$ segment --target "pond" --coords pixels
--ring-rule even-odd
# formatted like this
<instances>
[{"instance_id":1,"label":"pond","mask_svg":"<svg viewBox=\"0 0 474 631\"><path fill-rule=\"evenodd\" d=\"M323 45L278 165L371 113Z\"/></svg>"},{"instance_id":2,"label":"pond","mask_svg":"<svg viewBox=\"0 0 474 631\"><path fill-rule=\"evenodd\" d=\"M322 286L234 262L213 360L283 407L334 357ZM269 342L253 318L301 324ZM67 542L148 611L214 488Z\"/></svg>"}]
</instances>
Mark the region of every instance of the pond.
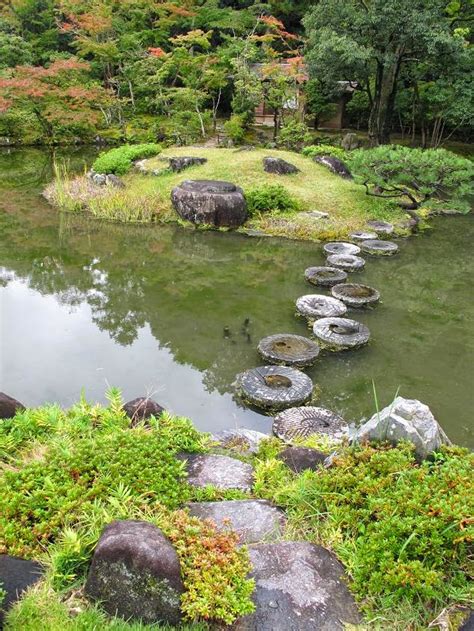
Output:
<instances>
[{"instance_id":1,"label":"pond","mask_svg":"<svg viewBox=\"0 0 474 631\"><path fill-rule=\"evenodd\" d=\"M52 151L35 149L19 149L0 152L0 389L30 406L52 401L68 406L84 392L88 399L103 402L108 385L120 387L126 399L148 394L174 413L190 417L199 428L211 431L232 427L247 427L269 432L272 419L239 405L234 396L233 383L237 372L262 364L256 352L257 342L266 335L284 332L308 335L307 323L295 317L294 301L301 295L318 291L304 281L304 268L324 263L323 248L319 244L191 230L173 226L140 226L103 223L86 216L57 213L40 196L43 185L52 179ZM405 397L417 398L428 404L453 441L474 447L472 412L474 405L474 305L472 300L474 216L436 219L434 229L418 237L399 241L400 251L396 257L368 258L365 272L352 277L381 291L382 303L370 310L350 313L369 326L373 337L370 345L357 351L321 356L309 374L320 390L320 404L339 412L349 421L357 421L375 412L374 383L379 407L390 403L397 391ZM59 151L78 170L91 161L93 150Z\"/></svg>"}]
</instances>

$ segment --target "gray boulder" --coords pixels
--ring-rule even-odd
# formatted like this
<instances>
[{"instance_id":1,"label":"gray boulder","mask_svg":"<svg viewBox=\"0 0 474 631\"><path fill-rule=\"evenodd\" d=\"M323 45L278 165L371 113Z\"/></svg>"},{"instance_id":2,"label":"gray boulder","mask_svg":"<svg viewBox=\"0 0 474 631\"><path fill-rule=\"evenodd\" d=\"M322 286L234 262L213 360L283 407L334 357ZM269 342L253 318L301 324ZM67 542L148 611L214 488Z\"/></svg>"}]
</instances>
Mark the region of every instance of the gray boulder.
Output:
<instances>
[{"instance_id":1,"label":"gray boulder","mask_svg":"<svg viewBox=\"0 0 474 631\"><path fill-rule=\"evenodd\" d=\"M207 158L184 156L182 157L175 157L169 159L169 163L170 167L173 172L180 172L192 166L201 165L207 162Z\"/></svg>"},{"instance_id":2,"label":"gray boulder","mask_svg":"<svg viewBox=\"0 0 474 631\"><path fill-rule=\"evenodd\" d=\"M293 446L289 446L279 453L278 458L284 462L290 469L296 473L299 473L305 470L317 470L320 465L323 465L327 458L328 455L313 448Z\"/></svg>"},{"instance_id":3,"label":"gray boulder","mask_svg":"<svg viewBox=\"0 0 474 631\"><path fill-rule=\"evenodd\" d=\"M247 206L242 189L229 182L206 180L186 180L172 190L171 197L173 206L180 217L195 224L205 224L220 227L237 227L243 224L247 218Z\"/></svg>"},{"instance_id":4,"label":"gray boulder","mask_svg":"<svg viewBox=\"0 0 474 631\"><path fill-rule=\"evenodd\" d=\"M125 186L123 182L119 177L114 174L107 174L106 177L106 185L115 187L116 188L125 188Z\"/></svg>"},{"instance_id":5,"label":"gray boulder","mask_svg":"<svg viewBox=\"0 0 474 631\"><path fill-rule=\"evenodd\" d=\"M341 139L341 145L344 150L349 151L359 148L361 144L357 134L353 133L348 133Z\"/></svg>"},{"instance_id":6,"label":"gray boulder","mask_svg":"<svg viewBox=\"0 0 474 631\"><path fill-rule=\"evenodd\" d=\"M132 422L132 426L143 420L144 420L153 416L157 418L164 412L164 408L151 398L145 397L139 397L124 404L123 409Z\"/></svg>"},{"instance_id":7,"label":"gray boulder","mask_svg":"<svg viewBox=\"0 0 474 631\"><path fill-rule=\"evenodd\" d=\"M3 629L3 619L5 612L7 612L21 596L23 592L40 580L43 573L43 568L38 562L10 556L5 554L0 554L0 586L6 593L2 601L0 599L0 629Z\"/></svg>"},{"instance_id":8,"label":"gray boulder","mask_svg":"<svg viewBox=\"0 0 474 631\"><path fill-rule=\"evenodd\" d=\"M203 488L210 485L214 486L220 489L236 489L244 491L250 491L253 485L253 467L249 464L228 456L207 454L180 454L179 458L185 461L185 467L188 475L187 482L192 486L199 488Z\"/></svg>"},{"instance_id":9,"label":"gray boulder","mask_svg":"<svg viewBox=\"0 0 474 631\"><path fill-rule=\"evenodd\" d=\"M249 616L243 617L233 625L232 629L242 631L342 631L345 624L357 624L360 620L355 603L344 581L344 571L342 566L333 554L324 548L307 542L281 542L266 544L256 544L249 547L250 558L253 568L251 574L256 583L253 599L257 610Z\"/></svg>"},{"instance_id":10,"label":"gray boulder","mask_svg":"<svg viewBox=\"0 0 474 631\"><path fill-rule=\"evenodd\" d=\"M212 439L216 441L221 447L235 451L243 455L255 454L258 450L261 441L270 437L262 432L243 428L237 428L230 430L222 430L222 431L212 435Z\"/></svg>"},{"instance_id":11,"label":"gray boulder","mask_svg":"<svg viewBox=\"0 0 474 631\"><path fill-rule=\"evenodd\" d=\"M283 511L265 500L232 500L232 501L188 503L190 514L199 518L212 520L220 530L230 529L236 532L239 536L240 543L253 543L278 539L282 535L286 521Z\"/></svg>"},{"instance_id":12,"label":"gray boulder","mask_svg":"<svg viewBox=\"0 0 474 631\"><path fill-rule=\"evenodd\" d=\"M449 439L435 419L428 406L417 400L413 400L397 397L391 404L379 412L373 415L371 419L358 428L351 437L351 442L376 441L389 442L394 445L401 441L409 441L414 444L419 458L424 459L431 453L439 449L442 444L450 444Z\"/></svg>"},{"instance_id":13,"label":"gray boulder","mask_svg":"<svg viewBox=\"0 0 474 631\"><path fill-rule=\"evenodd\" d=\"M0 419L5 419L14 417L17 411L21 411L25 409L25 406L17 400L2 392L0 392Z\"/></svg>"},{"instance_id":14,"label":"gray boulder","mask_svg":"<svg viewBox=\"0 0 474 631\"><path fill-rule=\"evenodd\" d=\"M325 155L323 156L315 156L313 159L315 162L321 164L326 167L330 170L335 174L345 179L352 179L352 175L349 169L346 164L342 161L332 156Z\"/></svg>"},{"instance_id":15,"label":"gray boulder","mask_svg":"<svg viewBox=\"0 0 474 631\"><path fill-rule=\"evenodd\" d=\"M116 615L126 619L139 620L147 624L162 622L177 624L181 619L180 599L184 590L178 557L170 542L156 526L147 522L126 520L113 522L104 529L94 553L85 587L85 593L90 599L100 602L102 607L111 615Z\"/></svg>"},{"instance_id":16,"label":"gray boulder","mask_svg":"<svg viewBox=\"0 0 474 631\"><path fill-rule=\"evenodd\" d=\"M299 169L294 165L280 158L270 157L265 157L263 160L264 171L269 173L281 175L291 174L299 172Z\"/></svg>"}]
</instances>

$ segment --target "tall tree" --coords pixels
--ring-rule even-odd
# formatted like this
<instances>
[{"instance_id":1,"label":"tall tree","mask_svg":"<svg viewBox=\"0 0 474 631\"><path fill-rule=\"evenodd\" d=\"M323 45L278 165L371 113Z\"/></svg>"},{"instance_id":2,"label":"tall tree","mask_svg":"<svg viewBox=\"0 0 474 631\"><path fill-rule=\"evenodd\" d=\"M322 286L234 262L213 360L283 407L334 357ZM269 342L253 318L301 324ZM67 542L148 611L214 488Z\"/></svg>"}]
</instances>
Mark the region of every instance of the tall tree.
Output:
<instances>
[{"instance_id":1,"label":"tall tree","mask_svg":"<svg viewBox=\"0 0 474 631\"><path fill-rule=\"evenodd\" d=\"M445 64L457 64L457 57L463 46L464 39L452 29L452 20L446 10L446 0L322 0L309 12L304 21L309 40L307 58L312 75L329 84L337 85L337 81L350 81L366 92L370 103L369 137L373 145L389 143L395 102L401 71L410 65L428 61L430 57L444 57Z\"/></svg>"}]
</instances>

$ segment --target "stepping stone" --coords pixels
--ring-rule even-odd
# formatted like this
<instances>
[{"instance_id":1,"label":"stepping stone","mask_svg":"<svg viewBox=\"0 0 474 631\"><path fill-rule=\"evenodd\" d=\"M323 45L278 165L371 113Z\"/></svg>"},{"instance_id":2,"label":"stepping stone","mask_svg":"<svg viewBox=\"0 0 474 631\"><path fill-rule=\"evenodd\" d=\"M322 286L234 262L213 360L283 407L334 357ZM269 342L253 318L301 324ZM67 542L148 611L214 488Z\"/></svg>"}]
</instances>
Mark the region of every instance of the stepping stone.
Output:
<instances>
[{"instance_id":1,"label":"stepping stone","mask_svg":"<svg viewBox=\"0 0 474 631\"><path fill-rule=\"evenodd\" d=\"M153 416L157 418L164 412L164 408L151 398L145 397L139 397L124 404L123 409L132 422L131 425L134 426L139 422Z\"/></svg>"},{"instance_id":2,"label":"stepping stone","mask_svg":"<svg viewBox=\"0 0 474 631\"><path fill-rule=\"evenodd\" d=\"M391 223L379 220L369 220L366 225L373 230L379 234L383 234L388 235L393 233L395 227Z\"/></svg>"},{"instance_id":3,"label":"stepping stone","mask_svg":"<svg viewBox=\"0 0 474 631\"><path fill-rule=\"evenodd\" d=\"M360 617L354 600L345 582L344 568L334 555L323 547L304 542L267 543L249 545L249 552L252 568L250 575L257 582L253 597L256 608L254 613L237 621L231 628L236 631L343 631L345 624L359 624Z\"/></svg>"},{"instance_id":4,"label":"stepping stone","mask_svg":"<svg viewBox=\"0 0 474 631\"><path fill-rule=\"evenodd\" d=\"M351 307L360 307L375 303L380 300L380 291L366 285L358 284L348 284L339 284L332 287L331 292L333 297L341 301Z\"/></svg>"},{"instance_id":5,"label":"stepping stone","mask_svg":"<svg viewBox=\"0 0 474 631\"><path fill-rule=\"evenodd\" d=\"M162 622L177 624L181 618L180 602L184 589L182 581L180 563L176 552L171 543L158 527L147 521L123 520L110 523L103 531L94 552L85 587L85 593L89 599L100 602L101 607L111 615L117 615L127 620L139 620L146 624Z\"/></svg>"},{"instance_id":6,"label":"stepping stone","mask_svg":"<svg viewBox=\"0 0 474 631\"><path fill-rule=\"evenodd\" d=\"M331 318L323 318L316 321L313 326L313 332L316 338L330 350L337 351L357 348L368 343L370 336L370 332L367 326L357 321L347 318L329 317Z\"/></svg>"},{"instance_id":7,"label":"stepping stone","mask_svg":"<svg viewBox=\"0 0 474 631\"><path fill-rule=\"evenodd\" d=\"M185 461L185 467L188 474L187 482L192 486L199 488L204 488L211 485L219 489L236 489L244 491L251 491L253 484L253 467L249 464L228 456L207 454L181 454L177 457Z\"/></svg>"},{"instance_id":8,"label":"stepping stone","mask_svg":"<svg viewBox=\"0 0 474 631\"><path fill-rule=\"evenodd\" d=\"M334 267L316 266L314 267L310 267L305 270L305 279L313 285L328 287L344 282L347 278L347 273L340 269Z\"/></svg>"},{"instance_id":9,"label":"stepping stone","mask_svg":"<svg viewBox=\"0 0 474 631\"><path fill-rule=\"evenodd\" d=\"M0 557L0 587L7 593L0 605L0 629L3 629L4 613L13 606L15 602L19 600L23 592L39 581L43 573L43 567L38 563L33 561L2 554Z\"/></svg>"},{"instance_id":10,"label":"stepping stone","mask_svg":"<svg viewBox=\"0 0 474 631\"><path fill-rule=\"evenodd\" d=\"M271 364L284 365L292 366L296 368L304 368L314 364L319 354L319 346L313 341L308 338L299 335L289 334L276 334L263 338L258 345L258 351L264 360ZM331 299L323 297L327 300Z\"/></svg>"},{"instance_id":11,"label":"stepping stone","mask_svg":"<svg viewBox=\"0 0 474 631\"><path fill-rule=\"evenodd\" d=\"M274 541L282 536L286 521L283 511L265 500L236 500L232 501L190 503L187 505L192 515L201 519L211 519L220 530L232 529L239 534L240 543L253 543L265 541Z\"/></svg>"},{"instance_id":12,"label":"stepping stone","mask_svg":"<svg viewBox=\"0 0 474 631\"><path fill-rule=\"evenodd\" d=\"M243 455L254 454L258 452L259 446L261 441L270 437L266 434L253 430L241 428L230 430L224 430L212 435L212 439L217 442L218 442L221 447L235 451Z\"/></svg>"},{"instance_id":13,"label":"stepping stone","mask_svg":"<svg viewBox=\"0 0 474 631\"><path fill-rule=\"evenodd\" d=\"M309 437L315 434L322 434L327 435L336 440L340 440L347 435L348 428L347 424L343 418L331 410L321 407L309 406L292 408L284 411L275 416L273 424L273 433L279 438L285 442L291 444L297 440L301 440Z\"/></svg>"},{"instance_id":14,"label":"stepping stone","mask_svg":"<svg viewBox=\"0 0 474 631\"><path fill-rule=\"evenodd\" d=\"M374 240L367 240L363 242L362 241L361 246L362 250L366 253L374 255L385 256L396 254L398 250L398 245L392 241Z\"/></svg>"},{"instance_id":15,"label":"stepping stone","mask_svg":"<svg viewBox=\"0 0 474 631\"><path fill-rule=\"evenodd\" d=\"M313 384L310 378L302 372L294 368L283 366L261 366L247 371L237 376L237 386L240 394L246 403L268 410L279 410L305 404L311 399L313 392Z\"/></svg>"},{"instance_id":16,"label":"stepping stone","mask_svg":"<svg viewBox=\"0 0 474 631\"><path fill-rule=\"evenodd\" d=\"M333 254L327 257L326 261L329 266L338 268L347 272L353 272L360 271L364 268L365 264L365 260L361 257L355 255L347 254Z\"/></svg>"},{"instance_id":17,"label":"stepping stone","mask_svg":"<svg viewBox=\"0 0 474 631\"><path fill-rule=\"evenodd\" d=\"M356 241L362 241L370 239L377 239L377 233L375 232L363 231L355 231L349 235L351 239L355 240Z\"/></svg>"},{"instance_id":18,"label":"stepping stone","mask_svg":"<svg viewBox=\"0 0 474 631\"><path fill-rule=\"evenodd\" d=\"M325 212L319 211L309 211L307 212L302 212L298 215L300 216L307 217L313 219L329 219L329 214Z\"/></svg>"},{"instance_id":19,"label":"stepping stone","mask_svg":"<svg viewBox=\"0 0 474 631\"><path fill-rule=\"evenodd\" d=\"M361 252L360 247L353 244L344 242L332 242L324 245L323 248L324 252L328 254L334 254L347 255L345 254L353 255L357 255Z\"/></svg>"},{"instance_id":20,"label":"stepping stone","mask_svg":"<svg viewBox=\"0 0 474 631\"><path fill-rule=\"evenodd\" d=\"M323 317L334 317L343 316L347 313L347 308L345 304L334 297L330 297L318 294L308 294L297 299L296 303L296 307L298 314L306 317L310 322Z\"/></svg>"},{"instance_id":21,"label":"stepping stone","mask_svg":"<svg viewBox=\"0 0 474 631\"><path fill-rule=\"evenodd\" d=\"M328 455L313 448L305 447L289 446L278 455L278 459L282 460L292 471L299 473L305 470L316 470L324 463L328 456Z\"/></svg>"},{"instance_id":22,"label":"stepping stone","mask_svg":"<svg viewBox=\"0 0 474 631\"><path fill-rule=\"evenodd\" d=\"M13 418L17 411L21 411L25 409L25 406L17 400L2 392L0 392L0 419L4 419Z\"/></svg>"}]
</instances>

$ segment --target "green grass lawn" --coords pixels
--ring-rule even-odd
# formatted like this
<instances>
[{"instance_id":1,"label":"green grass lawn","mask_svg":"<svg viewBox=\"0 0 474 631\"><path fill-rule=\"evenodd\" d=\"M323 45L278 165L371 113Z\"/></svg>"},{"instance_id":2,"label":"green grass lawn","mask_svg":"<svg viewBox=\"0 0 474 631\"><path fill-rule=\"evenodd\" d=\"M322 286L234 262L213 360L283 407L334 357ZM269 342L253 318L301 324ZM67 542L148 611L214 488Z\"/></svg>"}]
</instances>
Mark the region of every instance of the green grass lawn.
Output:
<instances>
[{"instance_id":1,"label":"green grass lawn","mask_svg":"<svg viewBox=\"0 0 474 631\"><path fill-rule=\"evenodd\" d=\"M96 217L124 221L173 221L178 219L171 205L170 194L172 189L185 179L213 179L230 181L243 188L244 192L265 184L282 184L300 204L303 211L317 210L330 213L330 220L314 220L299 212L287 214L266 213L248 221L244 228L257 229L271 235L310 240L331 239L347 236L351 231L363 228L367 220L377 218L396 222L403 218L403 213L391 202L367 196L363 187L333 174L326 168L315 163L309 158L293 152L263 149L247 150L194 147L173 147L165 150L155 158L150 158L146 163L149 169L166 169L168 157L181 156L196 156L208 158L206 164L192 167L180 173L166 173L157 176L143 175L133 172L124 177L126 189L108 189L92 195L86 191L88 184L85 178L59 195L56 183L56 193L49 197L57 205L68 210L87 209ZM265 156L277 156L291 162L300 169L300 173L283 176L264 173L262 161Z\"/></svg>"}]
</instances>

